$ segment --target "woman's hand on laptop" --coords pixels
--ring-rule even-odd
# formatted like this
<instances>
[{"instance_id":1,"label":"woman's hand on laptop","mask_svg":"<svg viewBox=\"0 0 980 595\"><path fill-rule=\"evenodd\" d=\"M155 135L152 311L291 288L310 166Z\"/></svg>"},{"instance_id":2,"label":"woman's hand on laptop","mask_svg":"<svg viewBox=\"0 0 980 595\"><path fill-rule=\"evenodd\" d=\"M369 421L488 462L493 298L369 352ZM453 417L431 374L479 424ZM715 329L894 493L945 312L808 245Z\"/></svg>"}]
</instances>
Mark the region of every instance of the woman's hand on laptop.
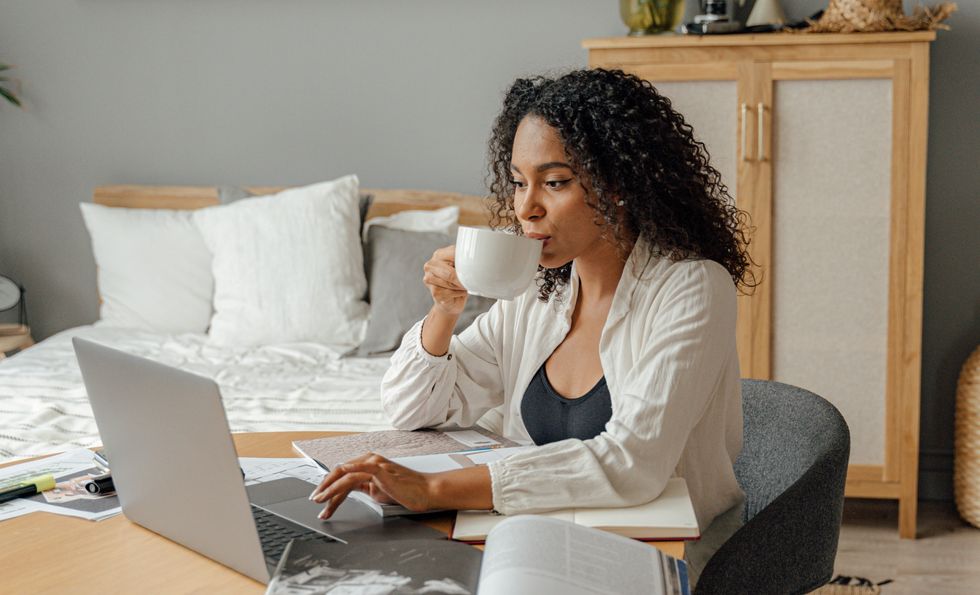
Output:
<instances>
[{"instance_id":1,"label":"woman's hand on laptop","mask_svg":"<svg viewBox=\"0 0 980 595\"><path fill-rule=\"evenodd\" d=\"M461 509L488 510L492 508L491 480L488 469L483 465L439 473L421 473L393 462L380 455L369 453L335 468L327 474L310 497L314 502L327 504L318 518L329 519L351 491L357 489L384 503L397 503L414 512L447 509Z\"/></svg>"},{"instance_id":2,"label":"woman's hand on laptop","mask_svg":"<svg viewBox=\"0 0 980 595\"><path fill-rule=\"evenodd\" d=\"M418 512L429 510L430 479L432 474L426 474L414 471L376 454L369 453L335 468L327 474L311 496L311 500L320 503L327 503L325 508L318 518L329 519L351 491L357 489L366 493L379 502L400 504L410 510Z\"/></svg>"}]
</instances>

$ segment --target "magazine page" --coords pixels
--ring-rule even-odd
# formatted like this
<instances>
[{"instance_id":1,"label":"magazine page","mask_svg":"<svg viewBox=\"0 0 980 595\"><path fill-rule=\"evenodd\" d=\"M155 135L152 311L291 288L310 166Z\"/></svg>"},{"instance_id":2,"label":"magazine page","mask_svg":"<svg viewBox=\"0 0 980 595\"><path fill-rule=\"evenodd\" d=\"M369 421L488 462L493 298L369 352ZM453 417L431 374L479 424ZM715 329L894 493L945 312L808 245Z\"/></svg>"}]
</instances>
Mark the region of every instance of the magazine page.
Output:
<instances>
[{"instance_id":1,"label":"magazine page","mask_svg":"<svg viewBox=\"0 0 980 595\"><path fill-rule=\"evenodd\" d=\"M688 588L685 563L665 555L649 545L561 520L531 516L516 516L501 522L488 534L480 578L480 595L513 595L549 593L568 595L605 594L612 593L628 595L638 594L688 595Z\"/></svg>"}]
</instances>

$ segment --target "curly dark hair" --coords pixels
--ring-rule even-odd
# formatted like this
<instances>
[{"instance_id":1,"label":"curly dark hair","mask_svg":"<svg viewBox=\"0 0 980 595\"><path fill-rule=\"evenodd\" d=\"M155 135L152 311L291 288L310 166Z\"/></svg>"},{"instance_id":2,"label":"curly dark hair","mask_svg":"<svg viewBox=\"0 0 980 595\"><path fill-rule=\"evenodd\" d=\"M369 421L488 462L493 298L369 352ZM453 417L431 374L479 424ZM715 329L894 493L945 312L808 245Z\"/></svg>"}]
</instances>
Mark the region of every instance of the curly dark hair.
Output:
<instances>
[{"instance_id":1,"label":"curly dark hair","mask_svg":"<svg viewBox=\"0 0 980 595\"><path fill-rule=\"evenodd\" d=\"M723 265L742 292L757 285L750 267L752 263L747 251L748 214L736 207L717 170L711 166L705 145L695 139L692 128L650 82L619 70L590 69L576 70L555 78L539 77L517 79L507 92L502 109L494 123L488 149L488 183L492 226L522 233L515 213L511 166L513 142L519 123L527 116L539 117L556 130L564 146L568 161L585 189L588 203L596 212L596 222L619 243L624 255L637 238L642 238L672 260L709 259ZM546 301L569 282L571 263L555 269L538 268L539 300Z\"/></svg>"}]
</instances>

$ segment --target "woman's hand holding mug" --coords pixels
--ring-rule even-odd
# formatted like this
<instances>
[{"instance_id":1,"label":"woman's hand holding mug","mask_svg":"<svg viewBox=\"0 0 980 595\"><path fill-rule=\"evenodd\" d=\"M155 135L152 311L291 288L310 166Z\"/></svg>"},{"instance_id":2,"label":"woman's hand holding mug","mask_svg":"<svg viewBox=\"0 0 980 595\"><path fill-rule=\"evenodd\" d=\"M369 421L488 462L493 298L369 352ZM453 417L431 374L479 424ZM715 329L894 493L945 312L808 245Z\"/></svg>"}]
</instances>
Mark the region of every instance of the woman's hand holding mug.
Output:
<instances>
[{"instance_id":1,"label":"woman's hand holding mug","mask_svg":"<svg viewBox=\"0 0 980 595\"><path fill-rule=\"evenodd\" d=\"M451 316L457 316L462 313L468 294L466 289L460 282L457 276L455 266L455 246L448 246L434 251L432 258L423 266L424 272L423 281L429 290L433 298L435 306L444 313Z\"/></svg>"}]
</instances>

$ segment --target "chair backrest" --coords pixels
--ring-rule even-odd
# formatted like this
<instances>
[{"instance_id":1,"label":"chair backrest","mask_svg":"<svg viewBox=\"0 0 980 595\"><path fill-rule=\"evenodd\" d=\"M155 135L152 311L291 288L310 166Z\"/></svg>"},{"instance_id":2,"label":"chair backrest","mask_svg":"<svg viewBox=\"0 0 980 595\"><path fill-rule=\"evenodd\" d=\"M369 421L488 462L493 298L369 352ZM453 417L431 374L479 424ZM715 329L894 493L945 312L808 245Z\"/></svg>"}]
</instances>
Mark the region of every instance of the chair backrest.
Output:
<instances>
[{"instance_id":1,"label":"chair backrest","mask_svg":"<svg viewBox=\"0 0 980 595\"><path fill-rule=\"evenodd\" d=\"M702 572L695 591L698 595L716 593L806 593L829 581L833 573L843 506L843 493L849 455L850 439L847 424L835 407L821 397L800 388L772 381L742 380L742 392L744 427L743 449L735 465L736 476L746 495L745 524L715 553Z\"/></svg>"}]
</instances>

